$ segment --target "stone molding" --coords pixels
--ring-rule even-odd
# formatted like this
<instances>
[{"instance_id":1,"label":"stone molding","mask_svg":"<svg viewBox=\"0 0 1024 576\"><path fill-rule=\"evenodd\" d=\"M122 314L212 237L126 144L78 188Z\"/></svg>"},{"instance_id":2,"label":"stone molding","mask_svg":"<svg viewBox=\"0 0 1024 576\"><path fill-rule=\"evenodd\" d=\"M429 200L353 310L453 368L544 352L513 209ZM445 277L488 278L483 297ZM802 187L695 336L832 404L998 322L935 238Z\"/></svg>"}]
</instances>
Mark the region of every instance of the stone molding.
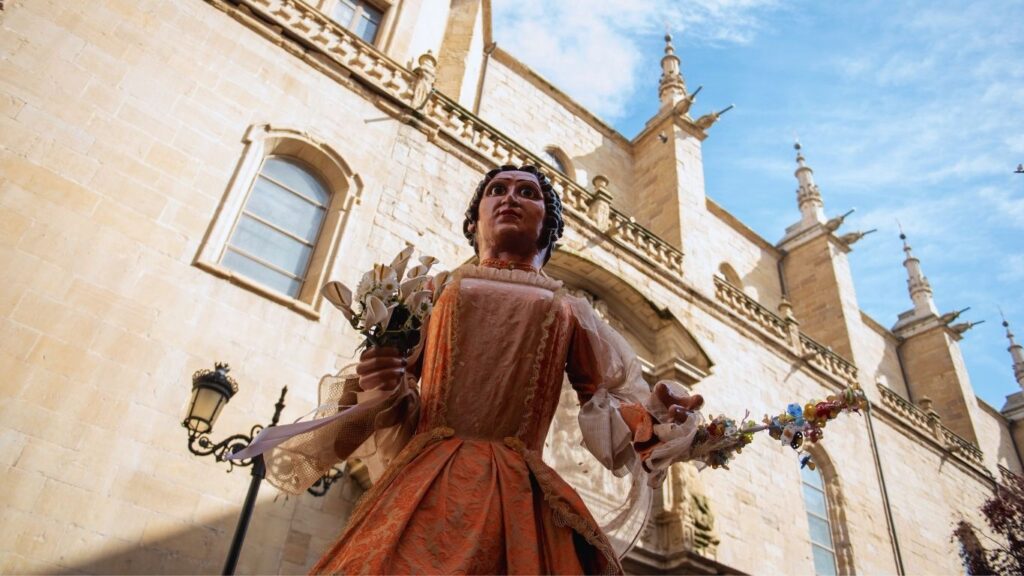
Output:
<instances>
[{"instance_id":1,"label":"stone molding","mask_svg":"<svg viewBox=\"0 0 1024 576\"><path fill-rule=\"evenodd\" d=\"M931 401L921 400L926 409L915 405L881 383L876 384L881 394L881 405L920 436L927 438L939 445L943 451L990 478L992 476L984 466L983 453L977 446L961 437L943 425L937 413L930 409Z\"/></svg>"},{"instance_id":2,"label":"stone molding","mask_svg":"<svg viewBox=\"0 0 1024 576\"><path fill-rule=\"evenodd\" d=\"M205 0L300 57L311 65L333 77L354 79L383 97L375 103L400 120L415 126L434 140L442 137L468 150L486 164L516 164L531 163L539 166L560 194L571 223L595 226L587 214L595 196L536 155L445 95L434 90L419 109L412 106L415 80L414 74L301 0ZM609 229L600 231L612 242L639 256L646 264L676 280L682 280L683 253L618 210L610 208ZM292 45L296 41L301 48Z\"/></svg>"},{"instance_id":3,"label":"stone molding","mask_svg":"<svg viewBox=\"0 0 1024 576\"><path fill-rule=\"evenodd\" d=\"M714 278L717 298L733 312L745 320L761 333L790 349L794 354L818 370L834 379L843 386L855 383L857 379L857 367L827 347L817 342L797 329L795 320L778 316L717 274Z\"/></svg>"}]
</instances>

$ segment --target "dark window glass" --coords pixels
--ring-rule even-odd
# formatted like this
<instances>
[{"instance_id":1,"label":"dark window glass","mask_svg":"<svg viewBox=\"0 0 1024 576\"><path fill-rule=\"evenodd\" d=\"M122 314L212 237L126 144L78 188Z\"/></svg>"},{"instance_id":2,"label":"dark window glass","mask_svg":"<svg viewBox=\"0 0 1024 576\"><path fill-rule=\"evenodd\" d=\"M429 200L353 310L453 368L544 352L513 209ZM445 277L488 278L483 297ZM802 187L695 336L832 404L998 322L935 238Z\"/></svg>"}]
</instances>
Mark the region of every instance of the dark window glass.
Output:
<instances>
[{"instance_id":1,"label":"dark window glass","mask_svg":"<svg viewBox=\"0 0 1024 576\"><path fill-rule=\"evenodd\" d=\"M368 43L374 43L383 14L380 10L363 0L339 0L331 13L331 17L334 21L351 30L362 39Z\"/></svg>"}]
</instances>

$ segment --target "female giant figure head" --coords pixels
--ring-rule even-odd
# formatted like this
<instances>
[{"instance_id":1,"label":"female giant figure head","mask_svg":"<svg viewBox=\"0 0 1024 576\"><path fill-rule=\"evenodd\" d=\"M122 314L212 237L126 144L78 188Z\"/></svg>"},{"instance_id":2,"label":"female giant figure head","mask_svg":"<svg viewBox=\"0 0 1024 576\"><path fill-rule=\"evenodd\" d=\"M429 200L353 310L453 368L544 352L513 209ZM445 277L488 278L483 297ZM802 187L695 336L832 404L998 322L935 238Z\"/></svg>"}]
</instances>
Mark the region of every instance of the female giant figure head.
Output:
<instances>
[{"instance_id":1,"label":"female giant figure head","mask_svg":"<svg viewBox=\"0 0 1024 576\"><path fill-rule=\"evenodd\" d=\"M515 166L505 165L488 172L478 186L466 212L463 227L464 234L481 260L496 259L531 265L538 269L549 260L558 240L563 234L564 226L561 201L546 177L533 165Z\"/></svg>"}]
</instances>

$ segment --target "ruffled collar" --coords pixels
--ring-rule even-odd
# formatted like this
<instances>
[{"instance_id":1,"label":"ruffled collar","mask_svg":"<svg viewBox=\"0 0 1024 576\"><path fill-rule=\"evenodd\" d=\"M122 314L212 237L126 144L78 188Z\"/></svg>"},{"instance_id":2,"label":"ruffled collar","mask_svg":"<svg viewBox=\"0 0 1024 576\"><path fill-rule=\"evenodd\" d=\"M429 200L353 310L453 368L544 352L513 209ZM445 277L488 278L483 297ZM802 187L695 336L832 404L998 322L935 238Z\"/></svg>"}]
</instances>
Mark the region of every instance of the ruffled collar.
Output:
<instances>
[{"instance_id":1,"label":"ruffled collar","mask_svg":"<svg viewBox=\"0 0 1024 576\"><path fill-rule=\"evenodd\" d=\"M522 263L515 262L498 258L488 258L480 261L478 265L481 267L513 270L519 270L537 273L538 269L531 265Z\"/></svg>"},{"instance_id":2,"label":"ruffled collar","mask_svg":"<svg viewBox=\"0 0 1024 576\"><path fill-rule=\"evenodd\" d=\"M564 283L547 276L540 272L512 269L502 269L471 264L467 264L460 267L453 272L453 277L458 279L465 278L475 278L536 286L553 291L560 289Z\"/></svg>"}]
</instances>

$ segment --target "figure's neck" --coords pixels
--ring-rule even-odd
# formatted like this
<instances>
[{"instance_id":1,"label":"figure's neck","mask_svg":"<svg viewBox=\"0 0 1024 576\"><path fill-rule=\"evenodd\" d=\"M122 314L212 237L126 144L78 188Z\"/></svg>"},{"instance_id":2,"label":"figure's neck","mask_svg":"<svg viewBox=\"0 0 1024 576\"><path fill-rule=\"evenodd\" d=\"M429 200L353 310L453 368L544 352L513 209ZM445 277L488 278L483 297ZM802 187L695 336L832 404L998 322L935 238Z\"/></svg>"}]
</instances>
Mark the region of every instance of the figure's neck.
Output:
<instances>
[{"instance_id":1,"label":"figure's neck","mask_svg":"<svg viewBox=\"0 0 1024 576\"><path fill-rule=\"evenodd\" d=\"M543 265L543 255L539 253L535 253L530 256L525 256L514 252L504 251L481 251L479 258L481 266L494 268L507 269L515 269L538 272Z\"/></svg>"}]
</instances>

